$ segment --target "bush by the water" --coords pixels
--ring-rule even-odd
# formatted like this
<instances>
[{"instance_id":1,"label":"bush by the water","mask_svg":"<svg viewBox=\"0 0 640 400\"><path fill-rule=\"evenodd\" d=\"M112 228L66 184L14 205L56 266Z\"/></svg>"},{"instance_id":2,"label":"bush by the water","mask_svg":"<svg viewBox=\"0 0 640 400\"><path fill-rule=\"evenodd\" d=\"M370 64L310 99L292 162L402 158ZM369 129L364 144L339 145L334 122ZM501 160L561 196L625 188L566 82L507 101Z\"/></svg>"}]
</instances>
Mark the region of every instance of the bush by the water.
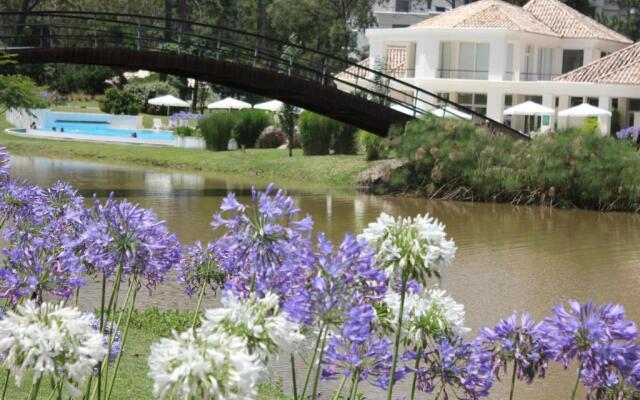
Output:
<instances>
[{"instance_id":1,"label":"bush by the water","mask_svg":"<svg viewBox=\"0 0 640 400\"><path fill-rule=\"evenodd\" d=\"M429 118L410 123L397 149L400 156L408 159L409 163L391 177L385 189L391 191L414 191L430 197L453 199L510 202L514 204L541 204L564 207L577 207L604 210L629 210L638 211L640 207L640 159L632 143L593 133L579 130L569 130L538 137L529 142L516 141L511 138L492 135L485 130L468 123Z\"/></svg>"},{"instance_id":2,"label":"bush by the water","mask_svg":"<svg viewBox=\"0 0 640 400\"><path fill-rule=\"evenodd\" d=\"M271 117L268 112L258 110L248 109L237 112L238 120L232 131L232 135L237 141L239 145L243 145L248 148L254 147L261 132L273 122Z\"/></svg>"},{"instance_id":3,"label":"bush by the water","mask_svg":"<svg viewBox=\"0 0 640 400\"><path fill-rule=\"evenodd\" d=\"M359 145L364 152L365 152L367 161L372 161L387 158L389 153L389 143L388 139L379 136L366 131L360 130L357 134Z\"/></svg>"},{"instance_id":4,"label":"bush by the water","mask_svg":"<svg viewBox=\"0 0 640 400\"><path fill-rule=\"evenodd\" d=\"M187 137L196 135L195 134L196 130L190 127L186 126L180 126L182 127L177 127L175 131L176 135L183 137Z\"/></svg>"},{"instance_id":5,"label":"bush by the water","mask_svg":"<svg viewBox=\"0 0 640 400\"><path fill-rule=\"evenodd\" d=\"M207 149L217 151L226 150L229 139L231 138L232 132L239 119L238 113L234 112L223 112L219 113L215 113L199 122L199 126L206 143Z\"/></svg>"},{"instance_id":6,"label":"bush by the water","mask_svg":"<svg viewBox=\"0 0 640 400\"><path fill-rule=\"evenodd\" d=\"M261 148L277 148L287 142L287 136L285 132L278 128L274 126L269 126L262 131L256 143L256 147Z\"/></svg>"},{"instance_id":7,"label":"bush by the water","mask_svg":"<svg viewBox=\"0 0 640 400\"><path fill-rule=\"evenodd\" d=\"M333 145L336 154L355 154L356 150L355 134L356 129L348 125L324 116L305 111L300 115L298 123L302 148L305 155L328 155Z\"/></svg>"}]
</instances>

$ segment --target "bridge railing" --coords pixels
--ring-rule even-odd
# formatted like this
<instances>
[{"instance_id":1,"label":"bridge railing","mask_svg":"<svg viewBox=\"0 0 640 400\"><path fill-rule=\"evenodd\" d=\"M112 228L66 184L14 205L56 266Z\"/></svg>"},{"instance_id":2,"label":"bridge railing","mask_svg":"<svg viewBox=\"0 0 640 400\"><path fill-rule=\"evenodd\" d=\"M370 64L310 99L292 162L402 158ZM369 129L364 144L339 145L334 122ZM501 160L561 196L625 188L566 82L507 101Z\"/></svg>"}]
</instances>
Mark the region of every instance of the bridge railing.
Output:
<instances>
[{"instance_id":1,"label":"bridge railing","mask_svg":"<svg viewBox=\"0 0 640 400\"><path fill-rule=\"evenodd\" d=\"M411 117L418 117L434 109L442 108L444 114L456 115L455 110L469 114L474 122L485 125L491 130L503 132L519 138L529 137L482 114L428 91L386 73L299 45L231 28L181 20L139 15L96 12L39 11L28 13L24 24L18 12L0 12L0 42L9 47L26 47L59 48L64 47L125 48L190 55L223 61L245 64L301 79L335 87L397 110Z\"/></svg>"}]
</instances>

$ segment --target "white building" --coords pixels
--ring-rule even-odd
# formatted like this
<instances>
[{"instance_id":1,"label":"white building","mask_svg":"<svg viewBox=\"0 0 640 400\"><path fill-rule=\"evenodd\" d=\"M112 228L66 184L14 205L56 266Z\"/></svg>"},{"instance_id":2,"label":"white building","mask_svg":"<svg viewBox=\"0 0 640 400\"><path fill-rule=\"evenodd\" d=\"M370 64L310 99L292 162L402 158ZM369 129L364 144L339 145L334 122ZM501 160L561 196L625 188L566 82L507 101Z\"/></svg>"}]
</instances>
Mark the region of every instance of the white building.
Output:
<instances>
[{"instance_id":1,"label":"white building","mask_svg":"<svg viewBox=\"0 0 640 400\"><path fill-rule=\"evenodd\" d=\"M608 110L616 107L620 112L623 127L631 122L640 123L640 118L634 116L640 109L640 67L616 77L602 78L607 72L579 74L577 69L589 65L589 71L599 68L592 63L633 43L629 39L585 16L557 0L530 0L523 8L498 0L480 0L422 21L409 27L392 29L368 29L366 34L370 44L369 68L376 68L379 64L386 65L386 71L412 84L450 99L499 121L504 121L502 110L529 99L560 111L584 101ZM535 126L546 130L554 126L556 120L552 118L538 118ZM624 64L633 52L625 52L609 58ZM516 117L510 122L516 129L524 129L524 117ZM628 61L640 66L640 56L636 53L636 58ZM561 128L567 121L558 121ZM635 74L633 79L627 79L629 74Z\"/></svg>"}]
</instances>

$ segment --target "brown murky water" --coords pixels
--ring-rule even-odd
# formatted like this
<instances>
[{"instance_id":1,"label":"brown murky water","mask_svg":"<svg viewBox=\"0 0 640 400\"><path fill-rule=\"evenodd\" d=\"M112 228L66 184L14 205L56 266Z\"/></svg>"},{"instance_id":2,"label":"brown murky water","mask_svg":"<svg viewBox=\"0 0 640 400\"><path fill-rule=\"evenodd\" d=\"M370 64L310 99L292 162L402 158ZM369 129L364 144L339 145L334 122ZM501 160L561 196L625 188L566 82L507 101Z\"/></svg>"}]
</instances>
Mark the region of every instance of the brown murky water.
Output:
<instances>
[{"instance_id":1,"label":"brown murky water","mask_svg":"<svg viewBox=\"0 0 640 400\"><path fill-rule=\"evenodd\" d=\"M313 192L291 186L287 188L303 211L313 216L317 230L325 231L329 237L337 241L348 231L359 232L383 211L395 215L414 215L428 212L445 222L448 233L458 244L458 255L451 269L445 273L443 285L457 301L466 305L468 325L476 332L484 324L493 324L515 310L531 312L538 319L548 314L554 304L571 298L624 304L630 318L640 322L640 217L634 214L622 213L600 213L576 210L553 210L503 205L447 202L418 199L370 196L361 194L326 191ZM81 162L24 157L14 157L12 163L13 175L41 185L48 185L57 180L68 181L86 196L96 193L102 198L112 191L117 195L153 209L185 243L214 238L208 223L228 191L236 191L241 198L248 195L251 185L242 181L177 172L154 171ZM546 379L531 386L519 385L516 399L568 399L576 371L553 368ZM172 284L162 285L151 297L141 292L140 304L148 306L192 308L195 302L183 295L180 288ZM83 294L81 304L89 309L97 303L98 291L90 287ZM492 398L505 398L507 391L506 385L499 384ZM382 398L382 393L367 390L368 398ZM275 370L286 370L287 366L281 365Z\"/></svg>"}]
</instances>

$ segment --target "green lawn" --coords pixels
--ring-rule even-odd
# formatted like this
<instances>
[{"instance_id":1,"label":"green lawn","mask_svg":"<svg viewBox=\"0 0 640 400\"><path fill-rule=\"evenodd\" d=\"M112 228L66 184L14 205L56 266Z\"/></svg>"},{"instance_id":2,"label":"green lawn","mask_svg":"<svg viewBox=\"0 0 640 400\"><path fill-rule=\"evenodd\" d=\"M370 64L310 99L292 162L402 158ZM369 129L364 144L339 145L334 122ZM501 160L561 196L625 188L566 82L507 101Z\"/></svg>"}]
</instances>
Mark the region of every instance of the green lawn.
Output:
<instances>
[{"instance_id":1,"label":"green lawn","mask_svg":"<svg viewBox=\"0 0 640 400\"><path fill-rule=\"evenodd\" d=\"M5 133L4 128L10 127L4 119L0 117L0 145L6 146L10 152L17 155L40 156L53 158L85 160L108 163L135 165L185 171L191 171L238 177L265 182L290 183L316 187L327 187L346 188L350 186L354 177L369 166L362 155L350 156L302 156L301 150L296 150L293 157L289 158L286 150L268 149L250 149L246 151L216 152L201 150L131 145L125 145L33 139L13 136Z\"/></svg>"}]
</instances>

